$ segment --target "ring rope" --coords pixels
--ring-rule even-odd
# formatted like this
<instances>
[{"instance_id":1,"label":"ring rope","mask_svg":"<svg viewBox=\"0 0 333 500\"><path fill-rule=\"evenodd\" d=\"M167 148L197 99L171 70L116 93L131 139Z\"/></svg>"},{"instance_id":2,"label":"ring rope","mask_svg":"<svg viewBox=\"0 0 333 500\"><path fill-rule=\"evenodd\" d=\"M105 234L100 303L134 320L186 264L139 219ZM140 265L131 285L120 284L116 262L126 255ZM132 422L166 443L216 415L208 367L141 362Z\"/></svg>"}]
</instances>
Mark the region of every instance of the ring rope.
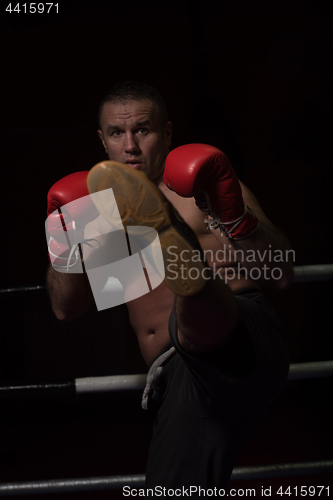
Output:
<instances>
[{"instance_id":1,"label":"ring rope","mask_svg":"<svg viewBox=\"0 0 333 500\"><path fill-rule=\"evenodd\" d=\"M333 376L333 361L314 361L316 362L296 363L290 365L288 380L316 378Z\"/></svg>"},{"instance_id":2,"label":"ring rope","mask_svg":"<svg viewBox=\"0 0 333 500\"><path fill-rule=\"evenodd\" d=\"M125 486L129 486L133 488L144 488L145 480L145 474L136 474L134 475L126 475L99 477L67 479L62 479L9 483L0 484L0 496L29 495L34 494L57 493L120 489ZM299 475L326 473L333 471L333 460L328 460L324 461L278 464L274 464L266 466L237 467L233 470L230 481L241 480L284 477Z\"/></svg>"},{"instance_id":3,"label":"ring rope","mask_svg":"<svg viewBox=\"0 0 333 500\"><path fill-rule=\"evenodd\" d=\"M0 398L11 397L41 396L48 395L73 395L121 391L142 390L145 388L147 374L135 374L133 375L118 375L98 377L86 377L58 383L52 382L46 382L22 385L23 384L15 384L4 386L0 386ZM333 376L333 361L314 362L291 364L288 378L289 380L317 378Z\"/></svg>"},{"instance_id":4,"label":"ring rope","mask_svg":"<svg viewBox=\"0 0 333 500\"><path fill-rule=\"evenodd\" d=\"M316 265L293 266L294 274L293 283L305 282L320 281L333 280L333 264L320 264ZM46 292L46 287L43 285L39 285L35 286L24 286L0 289L0 297L4 298L7 297L11 297L31 295L40 294Z\"/></svg>"},{"instance_id":5,"label":"ring rope","mask_svg":"<svg viewBox=\"0 0 333 500\"><path fill-rule=\"evenodd\" d=\"M293 268L294 272L293 283L307 282L320 281L327 281L333 279L333 264L324 264L322 265L317 265L295 266Z\"/></svg>"}]
</instances>

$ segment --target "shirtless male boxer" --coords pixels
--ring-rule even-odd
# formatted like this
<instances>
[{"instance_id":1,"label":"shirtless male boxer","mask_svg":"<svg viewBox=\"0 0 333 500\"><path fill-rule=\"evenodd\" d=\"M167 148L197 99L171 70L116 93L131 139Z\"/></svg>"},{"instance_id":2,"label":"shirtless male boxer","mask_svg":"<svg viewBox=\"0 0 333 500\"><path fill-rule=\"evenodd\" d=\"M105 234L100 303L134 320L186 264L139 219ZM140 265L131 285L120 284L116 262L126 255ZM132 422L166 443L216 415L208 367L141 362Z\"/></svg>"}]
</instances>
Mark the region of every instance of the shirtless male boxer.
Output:
<instances>
[{"instance_id":1,"label":"shirtless male boxer","mask_svg":"<svg viewBox=\"0 0 333 500\"><path fill-rule=\"evenodd\" d=\"M165 258L166 276L163 282L149 293L127 303L130 321L137 336L142 355L150 369L147 379L150 383L144 395L143 405L155 413L155 422L146 471L146 485L149 496L157 495L157 487L171 489L178 495L199 497L199 488L226 488L236 459L241 449L259 424L269 404L282 389L288 374L288 353L281 325L272 307L261 292L262 285L279 290L288 287L292 279L292 263L283 258L278 262L270 262L274 250L286 254L289 247L286 238L266 217L253 193L237 179L227 157L214 147L200 144L182 146L169 153L173 125L168 121L164 103L159 93L150 86L134 82L124 82L113 87L101 103L99 136L110 160L97 165L91 171L67 176L50 189L48 196L48 215L54 209L88 194L87 184L92 193L113 187L117 201L126 199L127 212L119 211L124 225L150 225L157 229ZM74 319L89 309L94 300L86 274L61 273L50 265L47 276L47 284L54 312L60 320ZM73 210L64 217L68 229L74 219L78 229L81 215L73 203ZM200 271L192 281L180 276L182 264L188 271L192 265ZM251 249L252 258L239 261ZM174 265L172 273L167 272L168 260ZM278 265L280 273L271 274ZM255 268L257 272L254 277L249 271Z\"/></svg>"}]
</instances>

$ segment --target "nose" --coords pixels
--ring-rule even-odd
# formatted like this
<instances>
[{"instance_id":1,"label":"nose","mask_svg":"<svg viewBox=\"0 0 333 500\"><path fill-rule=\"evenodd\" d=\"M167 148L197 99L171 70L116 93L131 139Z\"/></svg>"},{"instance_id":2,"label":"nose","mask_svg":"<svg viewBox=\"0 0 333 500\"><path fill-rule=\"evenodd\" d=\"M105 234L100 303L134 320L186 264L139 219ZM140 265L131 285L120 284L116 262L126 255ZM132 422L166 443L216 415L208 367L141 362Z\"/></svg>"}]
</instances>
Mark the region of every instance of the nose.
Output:
<instances>
[{"instance_id":1,"label":"nose","mask_svg":"<svg viewBox=\"0 0 333 500\"><path fill-rule=\"evenodd\" d=\"M140 148L135 136L135 135L131 134L132 133L126 134L126 135L124 148L126 153L131 154L135 154L140 152Z\"/></svg>"}]
</instances>

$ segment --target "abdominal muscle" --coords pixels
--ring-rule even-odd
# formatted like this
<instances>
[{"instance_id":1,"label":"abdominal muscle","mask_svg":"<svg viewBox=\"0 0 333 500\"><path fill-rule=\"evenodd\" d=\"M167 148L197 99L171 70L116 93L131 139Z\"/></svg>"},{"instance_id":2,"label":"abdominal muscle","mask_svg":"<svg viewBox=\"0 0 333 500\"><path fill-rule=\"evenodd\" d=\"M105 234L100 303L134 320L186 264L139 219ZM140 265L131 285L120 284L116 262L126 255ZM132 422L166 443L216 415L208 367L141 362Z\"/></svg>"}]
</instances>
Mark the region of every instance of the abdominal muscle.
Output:
<instances>
[{"instance_id":1,"label":"abdominal muscle","mask_svg":"<svg viewBox=\"0 0 333 500\"><path fill-rule=\"evenodd\" d=\"M168 321L174 302L174 293L162 282L156 289L139 298L127 303L130 321L137 337L141 353L148 366L150 366L162 350L167 346L170 341L168 330Z\"/></svg>"}]
</instances>

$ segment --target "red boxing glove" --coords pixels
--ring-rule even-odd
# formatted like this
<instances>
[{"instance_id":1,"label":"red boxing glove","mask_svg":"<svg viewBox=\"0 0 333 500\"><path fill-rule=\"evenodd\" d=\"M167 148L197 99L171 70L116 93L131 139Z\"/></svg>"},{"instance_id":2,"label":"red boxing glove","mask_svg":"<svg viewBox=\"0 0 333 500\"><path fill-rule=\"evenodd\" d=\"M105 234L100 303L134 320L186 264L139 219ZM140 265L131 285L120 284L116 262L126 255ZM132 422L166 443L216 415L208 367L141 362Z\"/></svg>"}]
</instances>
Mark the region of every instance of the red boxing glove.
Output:
<instances>
[{"instance_id":1,"label":"red boxing glove","mask_svg":"<svg viewBox=\"0 0 333 500\"><path fill-rule=\"evenodd\" d=\"M221 233L226 235L230 239L240 240L249 236L258 228L258 220L251 210L244 204L240 185L235 173L226 155L220 150L212 146L201 144L189 144L177 148L170 152L166 159L164 175L164 181L167 186L181 196L186 197L195 197L197 204L201 211L210 215L213 220L207 219L210 229L220 229Z\"/></svg>"},{"instance_id":2,"label":"red boxing glove","mask_svg":"<svg viewBox=\"0 0 333 500\"><path fill-rule=\"evenodd\" d=\"M47 197L47 232L50 237L48 242L49 256L53 266L67 269L75 265L79 257L77 248L77 244L83 240L83 230L86 224L96 218L99 214L90 197L87 186L87 181L88 171L81 171L69 175L56 182L49 191Z\"/></svg>"}]
</instances>

